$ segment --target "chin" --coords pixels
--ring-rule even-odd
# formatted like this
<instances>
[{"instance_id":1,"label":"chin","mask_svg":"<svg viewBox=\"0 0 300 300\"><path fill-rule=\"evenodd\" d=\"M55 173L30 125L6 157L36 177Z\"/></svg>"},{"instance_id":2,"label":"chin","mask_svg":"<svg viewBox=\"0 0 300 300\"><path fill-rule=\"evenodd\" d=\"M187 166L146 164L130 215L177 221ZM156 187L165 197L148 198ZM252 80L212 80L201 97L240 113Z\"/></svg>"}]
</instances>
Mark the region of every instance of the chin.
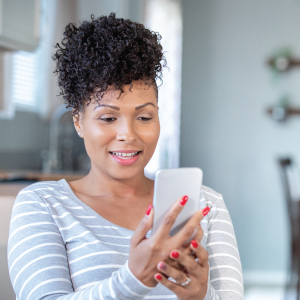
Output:
<instances>
[{"instance_id":1,"label":"chin","mask_svg":"<svg viewBox=\"0 0 300 300\"><path fill-rule=\"evenodd\" d=\"M108 175L112 178L116 180L123 181L121 180L126 180L136 178L134 177L138 176L144 172L144 168L140 169L141 168L135 169L125 169L124 167L124 170L117 170L113 172L110 172Z\"/></svg>"},{"instance_id":2,"label":"chin","mask_svg":"<svg viewBox=\"0 0 300 300\"><path fill-rule=\"evenodd\" d=\"M120 181L125 180L132 179L139 175L144 174L144 166L140 164L135 166L131 165L132 166L124 166L118 165L120 166L111 165L109 166L108 164L104 166L103 165L91 164L95 166L91 168L95 168L107 177L111 178L111 179Z\"/></svg>"}]
</instances>

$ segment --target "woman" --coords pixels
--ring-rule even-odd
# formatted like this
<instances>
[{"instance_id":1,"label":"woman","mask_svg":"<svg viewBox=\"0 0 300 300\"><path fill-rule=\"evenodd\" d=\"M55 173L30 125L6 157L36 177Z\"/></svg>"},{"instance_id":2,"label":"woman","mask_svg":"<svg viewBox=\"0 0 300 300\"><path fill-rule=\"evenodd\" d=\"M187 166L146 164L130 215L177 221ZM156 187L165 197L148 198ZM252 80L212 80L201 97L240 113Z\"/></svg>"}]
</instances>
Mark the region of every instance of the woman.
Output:
<instances>
[{"instance_id":1,"label":"woman","mask_svg":"<svg viewBox=\"0 0 300 300\"><path fill-rule=\"evenodd\" d=\"M18 300L109 299L243 299L243 292L240 260L231 220L221 195L203 186L198 210L180 232L171 238L168 233L177 215L188 200L188 195L177 200L169 212L156 234L151 236L152 216L153 181L145 177L144 168L152 156L156 146L160 129L159 125L156 80L161 77L162 68L165 64L159 35L146 29L140 24L118 18L112 13L107 17L103 16L90 22L84 22L78 27L72 24L67 25L62 42L54 57L57 63L56 71L59 75L59 83L66 102L73 110L75 128L79 136L83 138L87 152L91 160L91 171L86 177L68 184L65 180L37 183L26 188L19 193L13 208L8 249L8 261L11 280ZM197 228L197 234L188 246L184 243Z\"/></svg>"}]
</instances>

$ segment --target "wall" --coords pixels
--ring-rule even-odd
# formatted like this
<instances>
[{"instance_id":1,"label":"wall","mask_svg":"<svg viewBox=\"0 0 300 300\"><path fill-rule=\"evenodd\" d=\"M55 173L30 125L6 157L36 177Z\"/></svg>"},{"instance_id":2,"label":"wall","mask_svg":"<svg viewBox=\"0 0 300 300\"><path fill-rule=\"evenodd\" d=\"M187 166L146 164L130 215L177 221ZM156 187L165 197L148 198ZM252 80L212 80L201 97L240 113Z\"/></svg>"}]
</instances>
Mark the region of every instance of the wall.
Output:
<instances>
[{"instance_id":1,"label":"wall","mask_svg":"<svg viewBox=\"0 0 300 300\"><path fill-rule=\"evenodd\" d=\"M276 124L265 112L266 107L275 103L278 98L278 89L272 82L270 71L266 65L266 60L278 47L289 46L300 56L300 2L295 0L259 1L219 0L213 1L183 1L183 64L181 142L181 166L200 166L204 172L204 183L223 194L234 224L246 280L281 282L288 263L289 246L288 227L284 199L276 162L276 158L281 155L291 155L300 161L300 117L292 119L285 124ZM295 105L300 105L300 70L290 73L287 80Z\"/></svg>"},{"instance_id":2,"label":"wall","mask_svg":"<svg viewBox=\"0 0 300 300\"><path fill-rule=\"evenodd\" d=\"M108 15L112 12L116 13L117 17L129 18L133 21L142 22L143 18L143 10L144 0L77 0L78 18L81 21L90 19L91 14L93 14L97 17L104 15Z\"/></svg>"}]
</instances>

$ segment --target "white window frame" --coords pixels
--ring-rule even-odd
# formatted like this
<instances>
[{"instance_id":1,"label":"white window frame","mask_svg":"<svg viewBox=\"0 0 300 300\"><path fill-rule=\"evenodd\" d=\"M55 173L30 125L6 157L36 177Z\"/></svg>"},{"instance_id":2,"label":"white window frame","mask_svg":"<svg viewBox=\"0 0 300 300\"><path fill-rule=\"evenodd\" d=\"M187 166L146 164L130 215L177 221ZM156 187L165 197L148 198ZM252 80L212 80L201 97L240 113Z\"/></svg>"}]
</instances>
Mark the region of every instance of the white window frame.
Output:
<instances>
[{"instance_id":1,"label":"white window frame","mask_svg":"<svg viewBox=\"0 0 300 300\"><path fill-rule=\"evenodd\" d=\"M3 119L12 119L14 116L14 106L11 100L11 72L12 56L12 52L1 50L0 51L0 118Z\"/></svg>"}]
</instances>

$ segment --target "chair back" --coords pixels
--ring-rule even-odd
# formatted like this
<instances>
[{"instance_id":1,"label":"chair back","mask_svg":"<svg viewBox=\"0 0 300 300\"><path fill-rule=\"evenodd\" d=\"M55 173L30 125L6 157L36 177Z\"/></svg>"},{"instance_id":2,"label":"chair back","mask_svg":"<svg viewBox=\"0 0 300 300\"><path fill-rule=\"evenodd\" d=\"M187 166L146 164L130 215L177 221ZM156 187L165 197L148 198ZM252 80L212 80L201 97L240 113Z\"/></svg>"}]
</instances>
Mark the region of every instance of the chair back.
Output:
<instances>
[{"instance_id":1,"label":"chair back","mask_svg":"<svg viewBox=\"0 0 300 300\"><path fill-rule=\"evenodd\" d=\"M292 243L298 241L299 241L300 232L299 231L300 218L299 214L300 194L300 179L297 167L291 158L279 158L278 161L281 179L283 186L288 214L289 219L292 238Z\"/></svg>"}]
</instances>

